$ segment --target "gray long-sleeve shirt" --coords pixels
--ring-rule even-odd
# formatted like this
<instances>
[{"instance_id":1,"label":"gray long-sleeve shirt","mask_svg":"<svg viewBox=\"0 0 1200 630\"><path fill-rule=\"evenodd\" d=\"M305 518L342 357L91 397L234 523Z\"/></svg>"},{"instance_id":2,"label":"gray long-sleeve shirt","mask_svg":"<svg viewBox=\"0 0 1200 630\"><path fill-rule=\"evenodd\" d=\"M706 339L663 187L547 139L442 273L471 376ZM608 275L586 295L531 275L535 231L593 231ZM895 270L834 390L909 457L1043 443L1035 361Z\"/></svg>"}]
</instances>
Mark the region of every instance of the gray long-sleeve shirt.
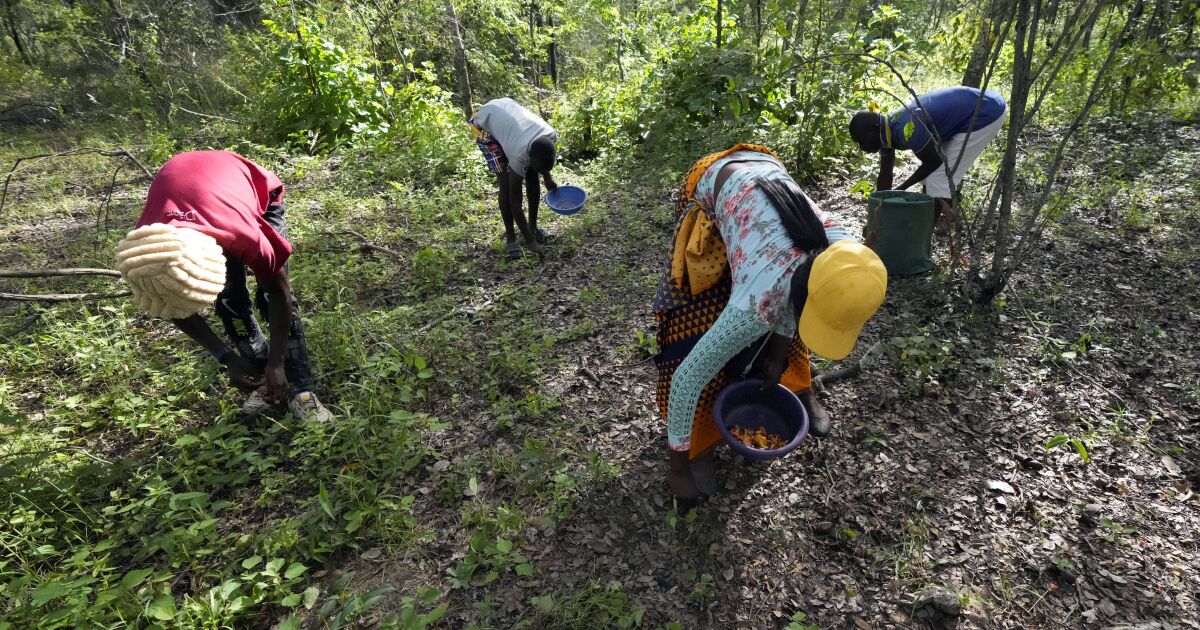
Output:
<instances>
[{"instance_id":1,"label":"gray long-sleeve shirt","mask_svg":"<svg viewBox=\"0 0 1200 630\"><path fill-rule=\"evenodd\" d=\"M475 114L474 123L494 138L500 145L508 159L510 170L525 177L529 162L529 150L532 143L539 138L548 137L557 143L557 133L546 121L510 98L501 98L490 101L479 108Z\"/></svg>"}]
</instances>

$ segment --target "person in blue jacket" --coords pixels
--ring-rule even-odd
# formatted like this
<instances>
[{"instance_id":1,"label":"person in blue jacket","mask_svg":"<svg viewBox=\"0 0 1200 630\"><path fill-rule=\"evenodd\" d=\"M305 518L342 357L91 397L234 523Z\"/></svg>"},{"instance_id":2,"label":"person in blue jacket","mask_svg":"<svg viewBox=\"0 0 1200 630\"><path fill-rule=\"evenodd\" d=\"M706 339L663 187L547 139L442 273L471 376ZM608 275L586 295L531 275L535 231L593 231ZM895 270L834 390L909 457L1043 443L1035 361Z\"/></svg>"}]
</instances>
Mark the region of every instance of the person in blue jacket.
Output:
<instances>
[{"instance_id":1,"label":"person in blue jacket","mask_svg":"<svg viewBox=\"0 0 1200 630\"><path fill-rule=\"evenodd\" d=\"M966 173L1003 127L1007 111L1005 100L999 92L964 86L955 86L936 90L919 96L917 100L890 114L865 110L857 112L850 121L849 130L852 137L865 153L881 153L880 167L875 190L892 190L895 150L910 150L921 161L915 173L893 189L906 190L915 184L924 182L926 194L936 198L940 216L945 217L954 191L960 184ZM946 168L937 150L939 142L950 168ZM947 177L948 169L953 179Z\"/></svg>"}]
</instances>

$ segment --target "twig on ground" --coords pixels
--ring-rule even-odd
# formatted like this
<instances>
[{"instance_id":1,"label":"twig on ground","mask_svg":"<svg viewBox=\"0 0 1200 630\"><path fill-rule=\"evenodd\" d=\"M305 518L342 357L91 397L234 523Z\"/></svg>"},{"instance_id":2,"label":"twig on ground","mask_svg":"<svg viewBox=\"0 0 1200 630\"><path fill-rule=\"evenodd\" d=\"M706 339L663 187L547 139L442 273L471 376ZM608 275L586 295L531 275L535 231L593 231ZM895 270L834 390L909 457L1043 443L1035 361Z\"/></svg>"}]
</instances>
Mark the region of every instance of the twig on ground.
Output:
<instances>
[{"instance_id":1,"label":"twig on ground","mask_svg":"<svg viewBox=\"0 0 1200 630\"><path fill-rule=\"evenodd\" d=\"M0 301L35 302L60 302L81 300L82 301L91 301L118 298L131 295L131 291L127 290L105 293L86 293L64 294L20 294L0 292Z\"/></svg>"},{"instance_id":2,"label":"twig on ground","mask_svg":"<svg viewBox=\"0 0 1200 630\"><path fill-rule=\"evenodd\" d=\"M417 332L423 334L436 327L448 319L463 311L462 307L451 310L438 317L422 326Z\"/></svg>"},{"instance_id":3,"label":"twig on ground","mask_svg":"<svg viewBox=\"0 0 1200 630\"><path fill-rule=\"evenodd\" d=\"M813 383L822 389L827 385L858 376L863 370L871 365L874 361L874 354L881 346L883 342L876 342L876 343L866 350L857 362L849 366L830 372L820 374L813 379Z\"/></svg>"},{"instance_id":4,"label":"twig on ground","mask_svg":"<svg viewBox=\"0 0 1200 630\"><path fill-rule=\"evenodd\" d=\"M123 168L124 164L119 164L113 172L105 197L97 211L96 216L97 238L97 244L98 246L101 233L101 220L103 219L104 230L107 231L111 198L116 184L117 177Z\"/></svg>"},{"instance_id":5,"label":"twig on ground","mask_svg":"<svg viewBox=\"0 0 1200 630\"><path fill-rule=\"evenodd\" d=\"M623 363L615 364L611 366L613 369L622 370L634 368L651 361L655 357L651 356L648 356L641 359L634 361Z\"/></svg>"},{"instance_id":6,"label":"twig on ground","mask_svg":"<svg viewBox=\"0 0 1200 630\"><path fill-rule=\"evenodd\" d=\"M580 372L596 384L600 386L601 382L597 376L591 369L586 366L580 366Z\"/></svg>"},{"instance_id":7,"label":"twig on ground","mask_svg":"<svg viewBox=\"0 0 1200 630\"><path fill-rule=\"evenodd\" d=\"M175 107L181 111L203 118L219 120L241 124L241 121L237 119L194 111L183 107L176 104Z\"/></svg>"},{"instance_id":8,"label":"twig on ground","mask_svg":"<svg viewBox=\"0 0 1200 630\"><path fill-rule=\"evenodd\" d=\"M30 162L45 159L74 156L92 153L96 153L106 157L124 157L133 162L142 172L144 177L137 181L153 179L153 175L148 167L127 150L119 147L115 149L106 149L91 147L84 147L60 152L18 157L4 178L3 188L0 192L0 212L3 211L7 198L9 186L12 177L18 170L23 162Z\"/></svg>"},{"instance_id":9,"label":"twig on ground","mask_svg":"<svg viewBox=\"0 0 1200 630\"><path fill-rule=\"evenodd\" d=\"M29 315L26 319L11 329L6 331L0 331L0 341L5 341L14 337L22 333L32 327L40 319L40 314L35 311Z\"/></svg>"},{"instance_id":10,"label":"twig on ground","mask_svg":"<svg viewBox=\"0 0 1200 630\"><path fill-rule=\"evenodd\" d=\"M131 295L129 289L105 293L96 292L64 294L60 293L38 294L25 294L0 292L0 301L37 302L60 302L78 300L88 301L117 298ZM33 270L8 270L0 269L0 278L35 278L98 275L120 278L120 273L115 270L95 268L61 268L59 269Z\"/></svg>"},{"instance_id":11,"label":"twig on ground","mask_svg":"<svg viewBox=\"0 0 1200 630\"><path fill-rule=\"evenodd\" d=\"M58 268L56 269L34 270L24 270L0 269L0 278L36 278L70 276L103 275L103 276L120 277L120 272L116 270L97 268Z\"/></svg>"},{"instance_id":12,"label":"twig on ground","mask_svg":"<svg viewBox=\"0 0 1200 630\"><path fill-rule=\"evenodd\" d=\"M344 228L336 232L329 233L330 235L343 234L348 234L357 238L361 243L362 247L369 250L373 250L385 253L398 259L404 260L404 256L399 252L373 242L366 236L354 230Z\"/></svg>"},{"instance_id":13,"label":"twig on ground","mask_svg":"<svg viewBox=\"0 0 1200 630\"><path fill-rule=\"evenodd\" d=\"M74 451L79 453L97 462L109 465L113 463L92 454L84 448L76 446L68 446L66 447L34 451L26 451L0 454L0 460L24 456L33 456Z\"/></svg>"}]
</instances>

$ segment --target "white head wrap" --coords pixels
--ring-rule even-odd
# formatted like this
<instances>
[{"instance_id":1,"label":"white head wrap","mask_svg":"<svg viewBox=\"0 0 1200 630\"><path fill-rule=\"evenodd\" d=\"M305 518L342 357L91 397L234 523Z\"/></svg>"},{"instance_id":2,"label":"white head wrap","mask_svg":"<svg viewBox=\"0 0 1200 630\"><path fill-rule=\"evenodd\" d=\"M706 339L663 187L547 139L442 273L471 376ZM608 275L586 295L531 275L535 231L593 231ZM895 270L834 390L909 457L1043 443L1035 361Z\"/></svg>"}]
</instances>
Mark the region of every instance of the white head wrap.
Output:
<instances>
[{"instance_id":1,"label":"white head wrap","mask_svg":"<svg viewBox=\"0 0 1200 630\"><path fill-rule=\"evenodd\" d=\"M153 316L174 319L182 319L201 312L214 303L225 282L225 259L222 249L212 237L196 230L164 224L152 224L132 230L117 246L117 269L128 284L139 307Z\"/></svg>"}]
</instances>

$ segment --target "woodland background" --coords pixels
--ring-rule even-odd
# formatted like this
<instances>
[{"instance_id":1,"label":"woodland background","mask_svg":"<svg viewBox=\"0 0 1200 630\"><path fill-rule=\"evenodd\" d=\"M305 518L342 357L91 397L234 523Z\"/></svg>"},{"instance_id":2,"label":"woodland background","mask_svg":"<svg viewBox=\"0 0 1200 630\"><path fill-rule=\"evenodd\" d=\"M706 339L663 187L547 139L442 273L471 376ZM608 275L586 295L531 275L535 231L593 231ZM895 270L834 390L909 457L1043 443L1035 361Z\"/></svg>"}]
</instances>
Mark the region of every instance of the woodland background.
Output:
<instances>
[{"instance_id":1,"label":"woodland background","mask_svg":"<svg viewBox=\"0 0 1200 630\"><path fill-rule=\"evenodd\" d=\"M0 590L0 627L559 628L1126 627L1199 627L1198 482L1200 231L1199 6L1195 0L675 1L354 0L165 2L142 0L0 0ZM654 333L649 307L673 228L669 194L692 159L742 141L771 145L816 200L859 230L876 163L849 140L845 123L857 108L896 109L916 93L955 83L995 87L1010 101L1009 125L956 198L962 251L929 276L891 281L888 301L847 364L864 371L824 391L836 432L767 467L720 458L724 492L691 514L674 510L664 485L663 426L652 404ZM109 276L37 276L48 268L112 268L112 248L138 216L152 172L175 152L203 148L231 148L276 171L289 186L292 269L322 390L340 420L326 427L284 418L242 421L214 363L169 328L138 313ZM560 132L561 182L582 185L593 195L584 214L560 219L542 210L553 240L548 261L503 261L494 189L464 122L474 105L508 95L544 115Z\"/></svg>"}]
</instances>

